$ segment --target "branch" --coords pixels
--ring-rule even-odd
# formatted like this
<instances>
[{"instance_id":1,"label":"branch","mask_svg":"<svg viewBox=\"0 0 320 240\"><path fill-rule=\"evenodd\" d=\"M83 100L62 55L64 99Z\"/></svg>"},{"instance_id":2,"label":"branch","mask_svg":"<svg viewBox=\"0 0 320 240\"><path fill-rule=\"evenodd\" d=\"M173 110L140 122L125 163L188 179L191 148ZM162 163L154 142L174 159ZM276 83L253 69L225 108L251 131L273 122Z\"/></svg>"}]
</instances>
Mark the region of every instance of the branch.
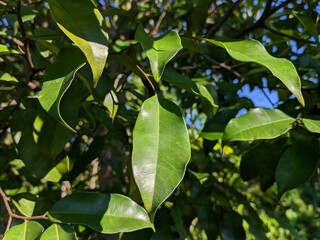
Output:
<instances>
[{"instance_id":1,"label":"branch","mask_svg":"<svg viewBox=\"0 0 320 240\"><path fill-rule=\"evenodd\" d=\"M21 34L23 39L25 50L25 54L27 61L28 65L32 72L34 72L34 65L33 63L31 54L30 49L29 43L27 38L25 29L23 23L21 13L21 0L17 0L17 2L15 10L20 31Z\"/></svg>"},{"instance_id":2,"label":"branch","mask_svg":"<svg viewBox=\"0 0 320 240\"><path fill-rule=\"evenodd\" d=\"M167 10L170 5L170 1L167 1L163 8L163 11L159 17L157 22L154 28L151 32L150 34L151 36L155 36L158 32L161 24L163 20L166 15Z\"/></svg>"},{"instance_id":3,"label":"branch","mask_svg":"<svg viewBox=\"0 0 320 240\"><path fill-rule=\"evenodd\" d=\"M223 17L219 18L219 19L216 24L213 25L209 30L206 35L206 37L209 37L215 35L216 33L228 19L233 13L233 12L243 1L244 0L239 0L230 8L229 9Z\"/></svg>"},{"instance_id":4,"label":"branch","mask_svg":"<svg viewBox=\"0 0 320 240\"><path fill-rule=\"evenodd\" d=\"M12 6L3 1L0 1L0 5L8 8L12 10L13 11L16 9Z\"/></svg>"},{"instance_id":5,"label":"branch","mask_svg":"<svg viewBox=\"0 0 320 240\"><path fill-rule=\"evenodd\" d=\"M282 36L293 39L294 40L307 43L312 44L318 44L314 41L310 41L312 40L305 39L298 37L287 34L277 30L273 29L269 27L264 24L263 27L264 28L271 32L276 34Z\"/></svg>"},{"instance_id":6,"label":"branch","mask_svg":"<svg viewBox=\"0 0 320 240\"><path fill-rule=\"evenodd\" d=\"M271 6L273 2L273 0L268 0L266 6L262 15L254 24L242 30L234 35L234 38L239 38L239 37L252 31L255 29L262 27L265 21L272 15L280 9L287 5L289 3L293 1L294 0L287 0L283 2L277 6L272 9L271 10Z\"/></svg>"},{"instance_id":7,"label":"branch","mask_svg":"<svg viewBox=\"0 0 320 240\"><path fill-rule=\"evenodd\" d=\"M8 198L2 188L0 186L0 195L2 199L6 209L9 216L9 217L6 228L5 233L9 230L11 225L12 221L14 218L22 220L39 220L41 219L48 220L48 216L47 218L46 214L37 216L30 216L30 217L18 215L12 212L12 210L9 204L10 198Z\"/></svg>"}]
</instances>

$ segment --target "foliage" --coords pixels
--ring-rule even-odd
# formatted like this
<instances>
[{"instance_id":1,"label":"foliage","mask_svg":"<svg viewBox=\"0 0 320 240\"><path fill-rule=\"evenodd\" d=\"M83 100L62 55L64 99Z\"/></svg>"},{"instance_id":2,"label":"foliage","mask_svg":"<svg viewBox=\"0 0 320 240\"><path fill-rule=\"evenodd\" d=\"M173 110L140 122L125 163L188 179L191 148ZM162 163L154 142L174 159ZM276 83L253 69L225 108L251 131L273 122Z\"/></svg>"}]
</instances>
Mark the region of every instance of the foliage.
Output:
<instances>
[{"instance_id":1,"label":"foliage","mask_svg":"<svg viewBox=\"0 0 320 240\"><path fill-rule=\"evenodd\" d=\"M319 222L319 185L318 174L320 121L319 80L319 35L320 5L315 1L254 1L164 0L160 1L34 0L0 1L0 126L0 233L6 239L193 239L320 239Z\"/></svg>"}]
</instances>

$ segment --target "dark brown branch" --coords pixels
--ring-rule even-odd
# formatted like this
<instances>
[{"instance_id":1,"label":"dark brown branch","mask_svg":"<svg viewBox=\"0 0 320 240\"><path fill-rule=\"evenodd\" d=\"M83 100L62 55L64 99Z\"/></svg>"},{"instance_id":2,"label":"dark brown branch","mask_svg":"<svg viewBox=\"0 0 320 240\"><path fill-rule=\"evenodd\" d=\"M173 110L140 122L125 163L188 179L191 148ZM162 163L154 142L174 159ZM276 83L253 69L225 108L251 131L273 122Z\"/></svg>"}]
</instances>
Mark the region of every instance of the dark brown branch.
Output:
<instances>
[{"instance_id":1,"label":"dark brown branch","mask_svg":"<svg viewBox=\"0 0 320 240\"><path fill-rule=\"evenodd\" d=\"M0 1L0 5L8 8L12 10L13 12L15 10L13 6L10 5L3 1Z\"/></svg>"},{"instance_id":2,"label":"dark brown branch","mask_svg":"<svg viewBox=\"0 0 320 240\"><path fill-rule=\"evenodd\" d=\"M21 12L21 0L17 0L16 8L15 11L17 18L18 23L20 31L21 34L23 39L25 51L25 55L27 60L28 65L32 72L34 72L34 65L33 63L31 54L30 49L29 42L27 38L26 33L22 19Z\"/></svg>"},{"instance_id":3,"label":"dark brown branch","mask_svg":"<svg viewBox=\"0 0 320 240\"><path fill-rule=\"evenodd\" d=\"M209 30L206 35L206 37L210 37L215 35L218 31L233 13L236 8L240 6L240 5L243 1L244 0L239 0L231 7L230 7L228 11L222 16L224 17L219 18L219 19L216 24L213 25Z\"/></svg>"},{"instance_id":4,"label":"dark brown branch","mask_svg":"<svg viewBox=\"0 0 320 240\"><path fill-rule=\"evenodd\" d=\"M287 0L283 2L277 6L271 9L271 6L273 2L273 0L268 0L266 6L262 15L254 24L242 30L234 35L234 38L239 38L239 37L248 33L254 30L263 26L265 21L272 15L279 10L285 6L289 3L293 1L294 0Z\"/></svg>"},{"instance_id":5,"label":"dark brown branch","mask_svg":"<svg viewBox=\"0 0 320 240\"><path fill-rule=\"evenodd\" d=\"M286 37L300 42L304 42L310 44L318 44L314 41L310 41L312 40L305 39L298 37L287 34L277 30L271 28L265 25L263 25L263 28L267 29L269 31L278 35Z\"/></svg>"},{"instance_id":6,"label":"dark brown branch","mask_svg":"<svg viewBox=\"0 0 320 240\"><path fill-rule=\"evenodd\" d=\"M10 228L12 221L14 218L22 220L39 220L41 219L48 220L46 214L38 216L31 216L31 217L16 215L18 214L13 213L11 208L9 204L10 199L8 198L2 188L0 186L0 195L2 199L6 209L9 216L5 232L6 233Z\"/></svg>"}]
</instances>

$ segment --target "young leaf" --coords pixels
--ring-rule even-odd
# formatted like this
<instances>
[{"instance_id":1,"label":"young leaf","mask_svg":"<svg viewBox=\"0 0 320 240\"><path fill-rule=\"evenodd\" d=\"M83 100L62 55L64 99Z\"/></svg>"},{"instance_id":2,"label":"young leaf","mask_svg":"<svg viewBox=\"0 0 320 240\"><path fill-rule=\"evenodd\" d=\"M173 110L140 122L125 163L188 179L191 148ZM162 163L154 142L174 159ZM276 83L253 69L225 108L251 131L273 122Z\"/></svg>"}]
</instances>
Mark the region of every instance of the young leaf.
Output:
<instances>
[{"instance_id":1,"label":"young leaf","mask_svg":"<svg viewBox=\"0 0 320 240\"><path fill-rule=\"evenodd\" d=\"M38 238L43 231L43 229L42 225L37 222L33 221L25 221L24 223L17 225L13 226L5 235L3 239L4 240L34 240Z\"/></svg>"},{"instance_id":2,"label":"young leaf","mask_svg":"<svg viewBox=\"0 0 320 240\"><path fill-rule=\"evenodd\" d=\"M182 180L186 170L186 166L190 158L190 145L188 132L179 107L172 102L161 97L153 96L144 102L137 119L133 134L133 142L132 165L134 178L138 186L144 205L148 212L154 216L156 210L172 193Z\"/></svg>"},{"instance_id":3,"label":"young leaf","mask_svg":"<svg viewBox=\"0 0 320 240\"><path fill-rule=\"evenodd\" d=\"M298 141L289 147L285 152L280 160L276 170L276 182L278 186L278 191L279 197L285 192L294 188L305 182L310 178L317 168L318 163L319 159L319 144L318 140L312 137L307 137Z\"/></svg>"},{"instance_id":4,"label":"young leaf","mask_svg":"<svg viewBox=\"0 0 320 240\"><path fill-rule=\"evenodd\" d=\"M135 34L135 40L139 42L146 53L151 65L151 70L155 80L158 82L161 78L166 64L175 56L180 49L182 49L181 40L179 36L176 32L172 30L168 32L164 35L156 39L152 39L144 30L141 24L140 24Z\"/></svg>"},{"instance_id":5,"label":"young leaf","mask_svg":"<svg viewBox=\"0 0 320 240\"><path fill-rule=\"evenodd\" d=\"M52 116L58 121L73 132L75 131L63 118L61 114L61 101L63 97L67 91L70 87L75 77L76 72L85 65L83 55L75 48L61 50L56 62L49 66L46 71L44 77L43 89L39 92L39 101L42 107Z\"/></svg>"},{"instance_id":6,"label":"young leaf","mask_svg":"<svg viewBox=\"0 0 320 240\"><path fill-rule=\"evenodd\" d=\"M60 28L82 51L86 57L89 64L92 70L93 74L94 85L96 85L103 71L108 54L108 36L103 26L104 22L103 17L96 7L89 1L59 0L49 0L50 9L56 22Z\"/></svg>"},{"instance_id":7,"label":"young leaf","mask_svg":"<svg viewBox=\"0 0 320 240\"><path fill-rule=\"evenodd\" d=\"M153 228L153 225L150 221L147 212L140 206L129 198L125 196L117 194L107 194L88 192L78 192L80 193L75 193L64 198L55 203L49 211L49 216L52 221L73 224L82 224L90 227L96 231L108 234L120 232L128 232L146 228Z\"/></svg>"},{"instance_id":8,"label":"young leaf","mask_svg":"<svg viewBox=\"0 0 320 240\"><path fill-rule=\"evenodd\" d=\"M313 133L320 133L320 121L319 117L318 119L311 119L303 118L302 120L304 125L307 129L309 131Z\"/></svg>"},{"instance_id":9,"label":"young leaf","mask_svg":"<svg viewBox=\"0 0 320 240\"><path fill-rule=\"evenodd\" d=\"M301 91L301 85L300 78L293 64L289 60L281 58L277 58L270 55L269 54L261 43L253 39L241 40L243 41L225 42L217 41L209 39L205 40L220 47L225 48L231 57L239 61L246 62L254 62L264 66L270 70L274 76L280 79L283 83L296 97L302 106L306 105Z\"/></svg>"},{"instance_id":10,"label":"young leaf","mask_svg":"<svg viewBox=\"0 0 320 240\"><path fill-rule=\"evenodd\" d=\"M290 117L281 111L276 109L274 110L270 110L259 108L257 108L250 111L246 114L240 117L232 119L227 125L224 133L223 140L228 141L248 141L260 139L270 139L275 138L285 133L289 130L293 128L294 118Z\"/></svg>"},{"instance_id":11,"label":"young leaf","mask_svg":"<svg viewBox=\"0 0 320 240\"><path fill-rule=\"evenodd\" d=\"M77 239L76 234L74 230L71 226L67 225L53 224L51 226L46 229L42 235L41 234L40 240L75 240Z\"/></svg>"},{"instance_id":12,"label":"young leaf","mask_svg":"<svg viewBox=\"0 0 320 240\"><path fill-rule=\"evenodd\" d=\"M0 71L0 81L9 82L17 82L15 83L19 82L15 77L7 73Z\"/></svg>"}]
</instances>

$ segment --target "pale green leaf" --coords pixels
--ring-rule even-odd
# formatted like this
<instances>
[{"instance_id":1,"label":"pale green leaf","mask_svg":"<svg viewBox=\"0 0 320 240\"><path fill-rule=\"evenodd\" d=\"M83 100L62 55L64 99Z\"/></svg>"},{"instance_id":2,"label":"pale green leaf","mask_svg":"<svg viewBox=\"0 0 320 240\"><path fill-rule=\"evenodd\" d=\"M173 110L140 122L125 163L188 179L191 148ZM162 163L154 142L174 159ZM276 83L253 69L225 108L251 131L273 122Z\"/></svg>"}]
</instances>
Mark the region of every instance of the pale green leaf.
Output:
<instances>
[{"instance_id":1,"label":"pale green leaf","mask_svg":"<svg viewBox=\"0 0 320 240\"><path fill-rule=\"evenodd\" d=\"M13 76L7 73L0 71L0 81L11 82L18 82L18 80Z\"/></svg>"},{"instance_id":2,"label":"pale green leaf","mask_svg":"<svg viewBox=\"0 0 320 240\"><path fill-rule=\"evenodd\" d=\"M24 223L17 225L13 226L5 235L3 239L4 240L34 240L38 238L43 231L43 229L42 225L37 222L33 221L25 221Z\"/></svg>"},{"instance_id":3,"label":"pale green leaf","mask_svg":"<svg viewBox=\"0 0 320 240\"><path fill-rule=\"evenodd\" d=\"M278 191L279 197L285 192L299 186L308 180L312 175L316 171L319 159L319 143L317 139L312 137L307 137L301 139L289 147L285 152L281 158L276 170L275 174L276 182L278 186Z\"/></svg>"},{"instance_id":4,"label":"pale green leaf","mask_svg":"<svg viewBox=\"0 0 320 240\"><path fill-rule=\"evenodd\" d=\"M289 130L293 128L293 126L295 119L287 115L281 111L276 109L275 110L271 110L259 108L251 110L246 114L237 118L232 119L227 125L224 133L223 140L230 141L248 141L260 139L270 139L275 138L285 133Z\"/></svg>"},{"instance_id":5,"label":"pale green leaf","mask_svg":"<svg viewBox=\"0 0 320 240\"><path fill-rule=\"evenodd\" d=\"M273 75L280 79L285 86L294 94L303 107L305 104L303 96L301 90L301 83L300 78L292 62L286 59L282 58L278 58L271 56L260 42L253 39L249 39L240 41L226 42L217 41L209 39L205 40L220 47L225 48L231 57L239 61L246 62L254 62L258 64L263 65L271 71Z\"/></svg>"},{"instance_id":6,"label":"pale green leaf","mask_svg":"<svg viewBox=\"0 0 320 240\"><path fill-rule=\"evenodd\" d=\"M0 44L0 55L5 54L19 54L19 52L13 49L8 48L6 45Z\"/></svg>"},{"instance_id":7,"label":"pale green leaf","mask_svg":"<svg viewBox=\"0 0 320 240\"><path fill-rule=\"evenodd\" d=\"M52 14L56 22L60 28L82 51L86 57L93 73L94 87L96 85L104 69L108 53L108 35L105 30L103 17L96 7L93 5L91 1L58 0L57 0L49 0L49 3Z\"/></svg>"},{"instance_id":8,"label":"pale green leaf","mask_svg":"<svg viewBox=\"0 0 320 240\"><path fill-rule=\"evenodd\" d=\"M319 118L317 119L302 118L302 121L304 125L307 129L309 131L313 133L320 133L320 120Z\"/></svg>"},{"instance_id":9,"label":"pale green leaf","mask_svg":"<svg viewBox=\"0 0 320 240\"><path fill-rule=\"evenodd\" d=\"M104 101L103 102L104 105L108 110L112 119L113 121L115 117L118 109L118 103L119 105L118 99L116 94L112 89L105 97Z\"/></svg>"},{"instance_id":10,"label":"pale green leaf","mask_svg":"<svg viewBox=\"0 0 320 240\"><path fill-rule=\"evenodd\" d=\"M58 121L70 130L76 132L64 119L61 113L61 103L62 99L71 85L75 77L77 71L85 65L84 60L82 54L77 51L77 49L62 49L56 62L49 66L46 71L43 80L43 88L39 94L39 100L42 107L52 116Z\"/></svg>"},{"instance_id":11,"label":"pale green leaf","mask_svg":"<svg viewBox=\"0 0 320 240\"><path fill-rule=\"evenodd\" d=\"M71 226L67 225L56 224L52 224L51 226L47 228L41 236L40 240L75 240L77 239L76 234L74 230Z\"/></svg>"},{"instance_id":12,"label":"pale green leaf","mask_svg":"<svg viewBox=\"0 0 320 240\"><path fill-rule=\"evenodd\" d=\"M136 230L146 228L153 228L153 225L150 221L147 212L140 206L128 197L117 194L106 194L90 192L78 192L64 198L55 203L49 211L49 216L52 221L73 224L80 224L88 226L98 232L111 234L111 233L135 231Z\"/></svg>"},{"instance_id":13,"label":"pale green leaf","mask_svg":"<svg viewBox=\"0 0 320 240\"><path fill-rule=\"evenodd\" d=\"M154 78L157 82L161 79L165 66L177 53L181 48L182 50L181 40L178 34L174 30L169 31L164 35L156 39L152 39L144 30L141 24L140 24L135 34L135 40L139 42L146 53L151 65L151 70Z\"/></svg>"},{"instance_id":14,"label":"pale green leaf","mask_svg":"<svg viewBox=\"0 0 320 240\"><path fill-rule=\"evenodd\" d=\"M153 96L144 102L139 113L133 133L133 142L132 165L134 178L138 186L145 207L153 216L158 207L170 196L182 180L186 170L186 166L190 158L190 145L188 132L179 107L172 102L161 97Z\"/></svg>"}]
</instances>

